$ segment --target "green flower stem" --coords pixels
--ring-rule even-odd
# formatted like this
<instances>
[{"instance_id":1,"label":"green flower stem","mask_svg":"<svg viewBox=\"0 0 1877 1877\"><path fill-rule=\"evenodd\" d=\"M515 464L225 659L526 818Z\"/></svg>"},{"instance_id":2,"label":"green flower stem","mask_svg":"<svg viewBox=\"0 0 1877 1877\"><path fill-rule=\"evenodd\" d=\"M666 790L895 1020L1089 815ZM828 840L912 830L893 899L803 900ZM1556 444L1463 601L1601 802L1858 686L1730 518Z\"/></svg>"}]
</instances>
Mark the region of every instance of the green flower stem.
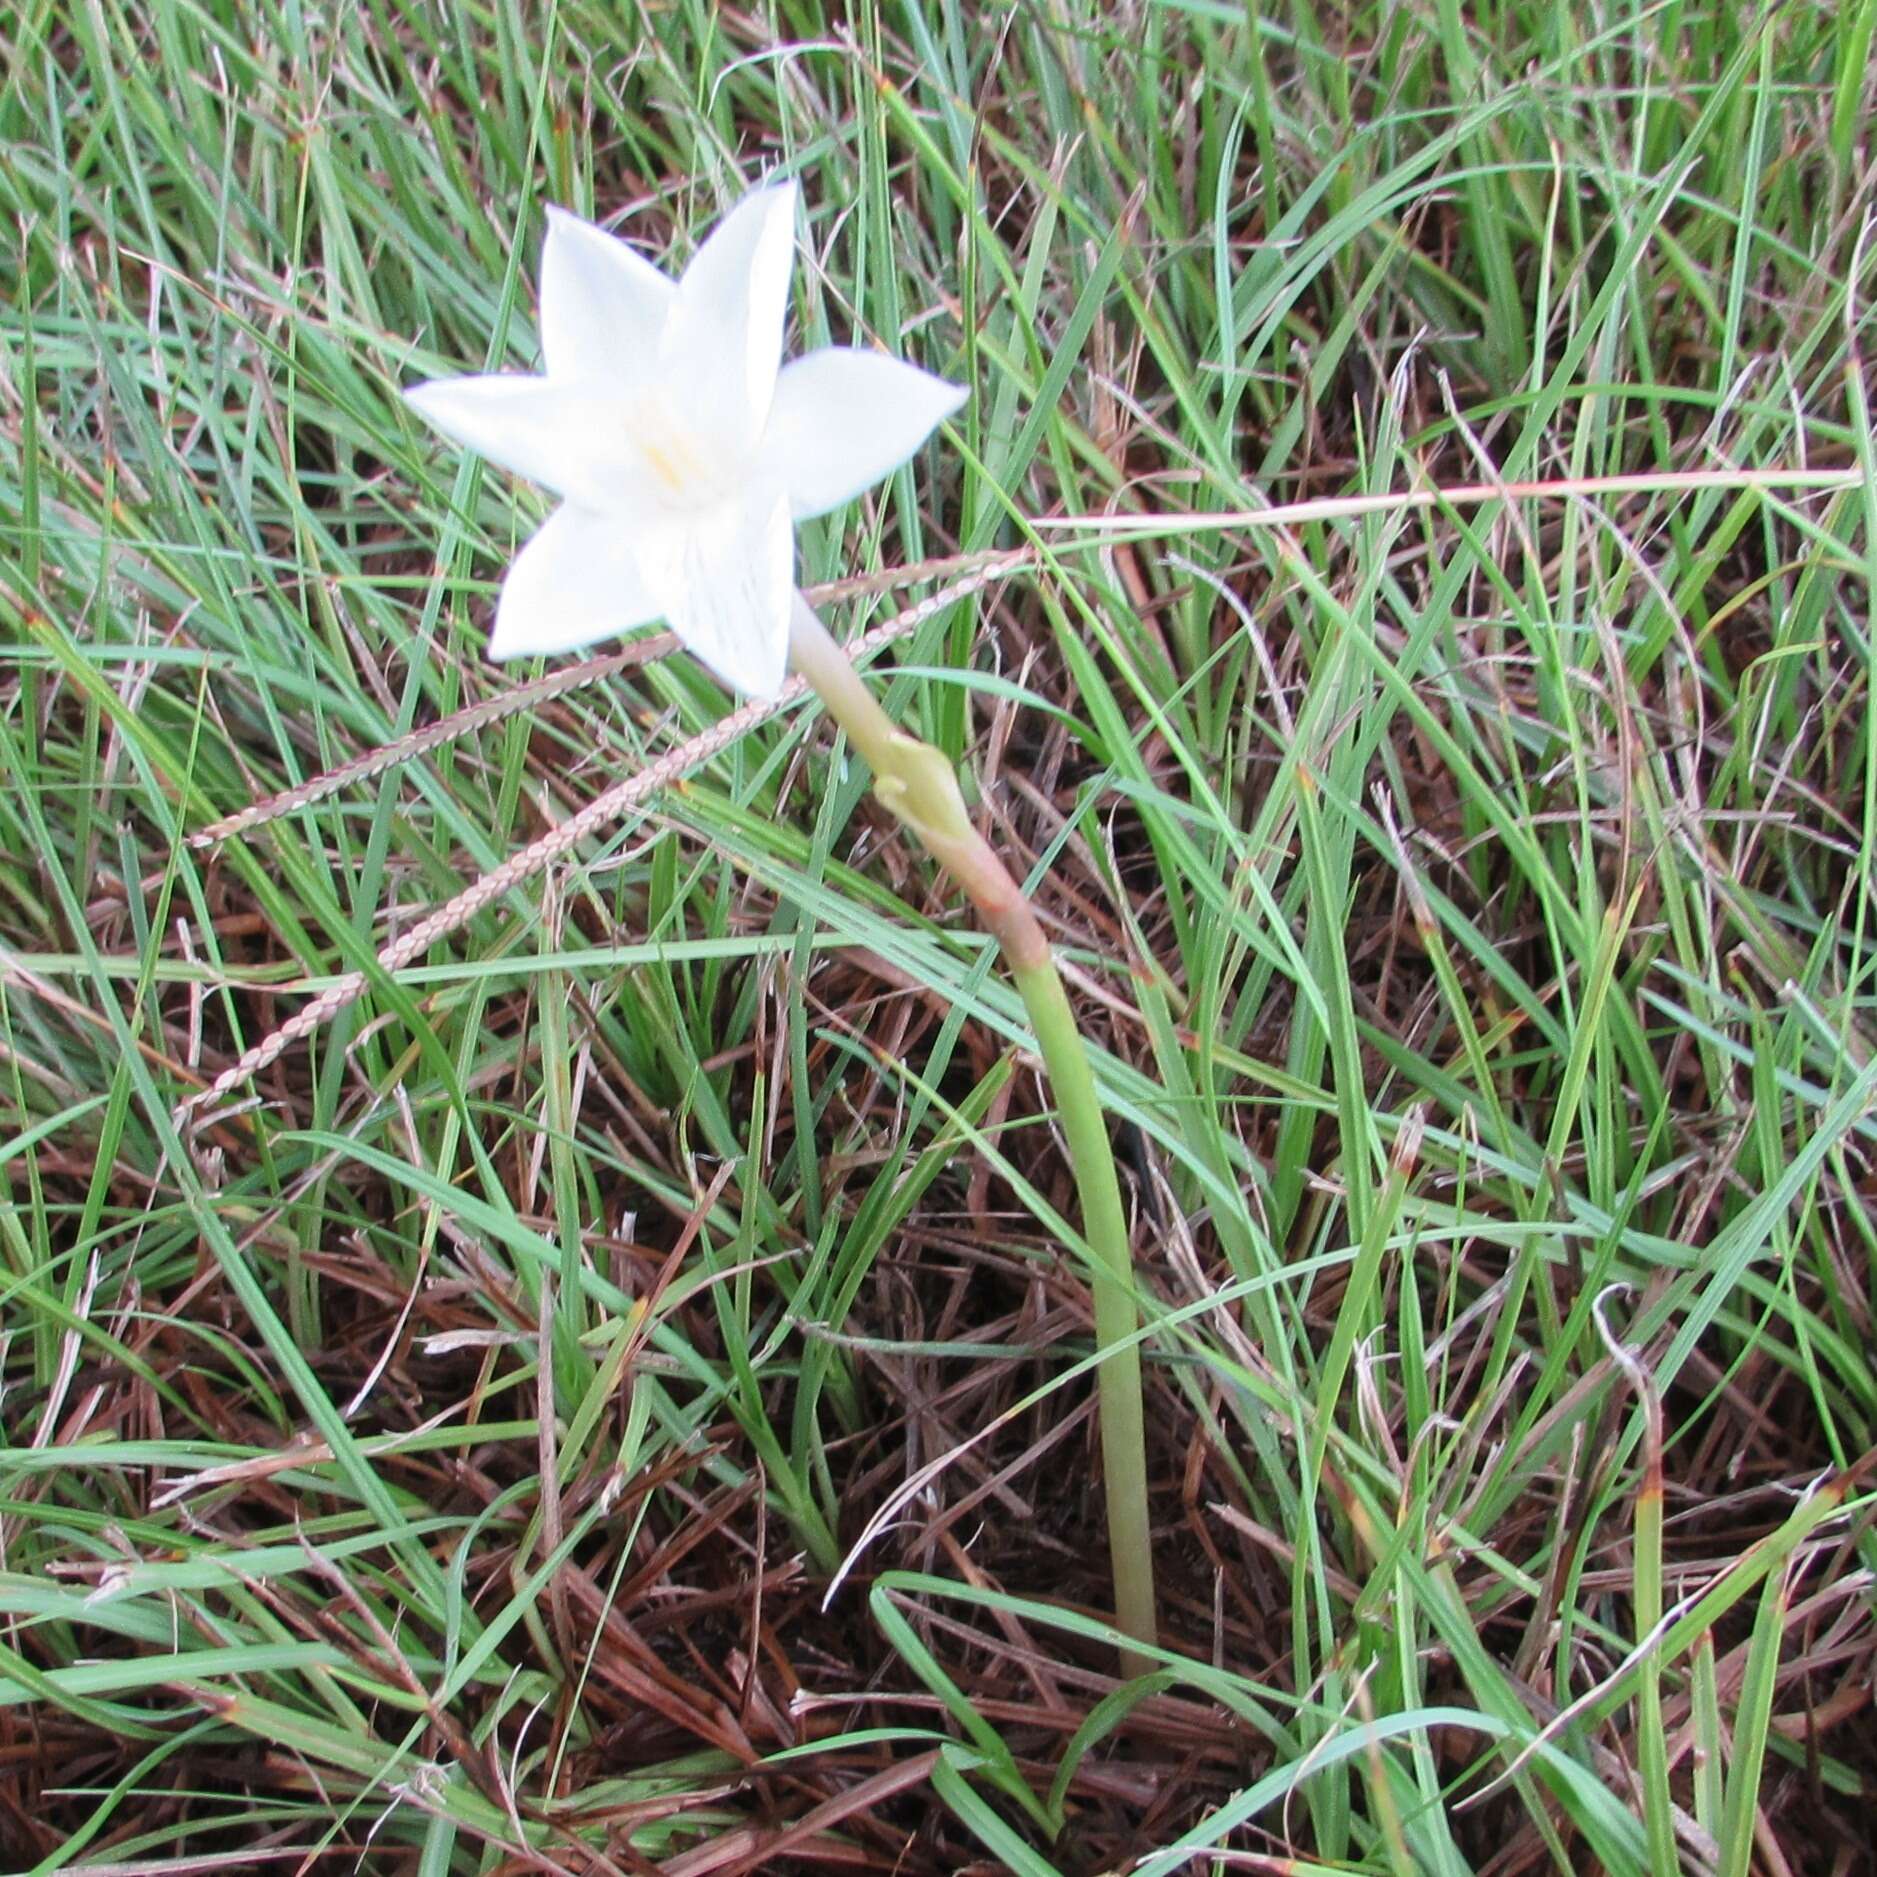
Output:
<instances>
[{"instance_id":1,"label":"green flower stem","mask_svg":"<svg viewBox=\"0 0 1877 1877\"><path fill-rule=\"evenodd\" d=\"M1156 1623L1146 1479L1142 1391L1129 1236L1108 1134L1087 1053L1047 938L1016 881L969 820L952 767L936 749L898 730L805 599L797 593L792 618L790 662L814 689L875 775L875 792L956 880L1001 948L1026 1006L1066 1138L1082 1213L1083 1230L1095 1260L1092 1282L1101 1441L1118 1627L1137 1642L1155 1643ZM1124 1672L1144 1672L1151 1664L1135 1651L1123 1651Z\"/></svg>"}]
</instances>

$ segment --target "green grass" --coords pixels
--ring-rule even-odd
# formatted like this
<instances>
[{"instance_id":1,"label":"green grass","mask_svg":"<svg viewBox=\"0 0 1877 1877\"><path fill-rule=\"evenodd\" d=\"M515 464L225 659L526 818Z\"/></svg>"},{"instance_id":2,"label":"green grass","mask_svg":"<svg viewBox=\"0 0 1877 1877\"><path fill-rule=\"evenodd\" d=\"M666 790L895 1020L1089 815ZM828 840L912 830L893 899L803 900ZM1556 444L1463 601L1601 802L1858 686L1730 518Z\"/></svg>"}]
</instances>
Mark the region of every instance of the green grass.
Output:
<instances>
[{"instance_id":1,"label":"green grass","mask_svg":"<svg viewBox=\"0 0 1877 1877\"><path fill-rule=\"evenodd\" d=\"M1839 1870L1868 1858L1877 1045L1877 717L1870 698L1876 529L1872 4L1215 5L710 9L25 1L0 27L0 1101L0 1864L9 1869L661 1870L1586 1872ZM543 498L433 443L395 394L418 376L533 363L532 286L547 202L599 216L673 264L750 180L785 166L809 204L793 343L873 337L974 389L955 427L877 495L804 532L803 579L881 578L828 613L844 637L893 615L953 553L1025 548L1026 567L926 618L874 669L890 709L960 760L1069 963L1132 1190L1164 1643L1156 1675L1116 1687L1094 1439L1086 1255L1016 994L811 709L758 724L393 975L378 949L604 790L711 728L728 703L681 654L521 705L205 851L190 832L530 680L481 657L495 584ZM368 991L187 1139L174 1107L349 971ZM1514 482L1581 485L1513 499L1361 504L1360 497ZM1350 497L1278 527L1252 510Z\"/></svg>"}]
</instances>

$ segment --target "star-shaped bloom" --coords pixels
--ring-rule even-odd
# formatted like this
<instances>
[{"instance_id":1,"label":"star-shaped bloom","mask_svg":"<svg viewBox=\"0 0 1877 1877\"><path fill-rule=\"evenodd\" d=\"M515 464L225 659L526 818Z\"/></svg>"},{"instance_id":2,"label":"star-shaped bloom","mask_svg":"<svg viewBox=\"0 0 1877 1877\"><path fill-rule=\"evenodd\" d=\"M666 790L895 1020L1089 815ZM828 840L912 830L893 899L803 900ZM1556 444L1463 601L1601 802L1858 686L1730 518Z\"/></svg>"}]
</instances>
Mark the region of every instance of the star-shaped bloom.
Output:
<instances>
[{"instance_id":1,"label":"star-shaped bloom","mask_svg":"<svg viewBox=\"0 0 1877 1877\"><path fill-rule=\"evenodd\" d=\"M496 659L566 651L663 618L701 660L737 691L772 698L784 681L792 594L795 522L836 508L904 462L966 396L965 390L879 352L833 346L781 363L798 208L796 186L789 182L754 190L719 224L675 283L622 241L560 209L550 209L539 296L544 375L473 376L419 384L404 395L441 432L559 494L563 503L522 549L504 580L489 650Z\"/></svg>"}]
</instances>

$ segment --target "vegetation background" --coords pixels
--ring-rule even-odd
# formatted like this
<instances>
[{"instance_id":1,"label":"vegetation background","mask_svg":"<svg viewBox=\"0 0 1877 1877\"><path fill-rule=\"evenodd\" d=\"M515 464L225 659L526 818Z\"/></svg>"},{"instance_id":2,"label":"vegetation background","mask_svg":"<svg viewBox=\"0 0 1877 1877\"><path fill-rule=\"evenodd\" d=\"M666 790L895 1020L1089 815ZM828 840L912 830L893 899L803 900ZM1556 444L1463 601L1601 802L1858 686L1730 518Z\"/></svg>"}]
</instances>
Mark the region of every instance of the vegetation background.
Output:
<instances>
[{"instance_id":1,"label":"vegetation background","mask_svg":"<svg viewBox=\"0 0 1877 1877\"><path fill-rule=\"evenodd\" d=\"M13 1871L577 1872L1849 1872L1873 1869L1872 1532L1877 719L1872 710L1873 5L1709 0L796 4L20 0L0 23L0 1103L0 1862ZM829 610L849 636L931 590L949 556L1013 549L1024 561L928 617L875 669L893 707L958 756L1070 960L1129 1175L1144 1302L1164 1670L1114 1687L1080 1262L1066 1172L1011 995L986 949L807 708L745 733L392 975L373 952L610 785L710 729L727 702L686 658L609 665L551 696L481 656L494 585L543 498L435 445L396 396L416 376L533 363L532 283L546 203L570 204L672 264L752 179L784 167L806 188L795 341L874 340L972 386L971 406L908 473L805 537L803 579L868 581ZM174 1105L348 970L369 994L185 1139ZM390 746L401 760L206 848L186 839L223 814ZM468 709L464 735L401 742Z\"/></svg>"}]
</instances>

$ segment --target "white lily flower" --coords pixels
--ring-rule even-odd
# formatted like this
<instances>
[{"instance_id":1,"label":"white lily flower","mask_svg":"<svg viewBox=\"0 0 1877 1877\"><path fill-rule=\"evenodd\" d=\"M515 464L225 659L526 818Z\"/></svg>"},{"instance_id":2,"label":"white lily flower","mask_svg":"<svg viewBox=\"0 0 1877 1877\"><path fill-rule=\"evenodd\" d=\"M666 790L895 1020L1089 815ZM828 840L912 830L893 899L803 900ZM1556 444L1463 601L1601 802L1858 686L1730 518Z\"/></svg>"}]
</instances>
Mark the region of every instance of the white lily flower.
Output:
<instances>
[{"instance_id":1,"label":"white lily flower","mask_svg":"<svg viewBox=\"0 0 1877 1877\"><path fill-rule=\"evenodd\" d=\"M560 209L550 209L539 300L545 375L475 376L418 384L405 397L444 434L556 492L564 502L519 553L504 582L489 650L496 659L566 651L662 618L715 674L743 693L772 698L784 682L793 584L794 522L836 508L904 462L967 395L963 389L881 353L834 346L781 364L798 202L793 182L756 189L723 220L675 283L622 241Z\"/></svg>"}]
</instances>

